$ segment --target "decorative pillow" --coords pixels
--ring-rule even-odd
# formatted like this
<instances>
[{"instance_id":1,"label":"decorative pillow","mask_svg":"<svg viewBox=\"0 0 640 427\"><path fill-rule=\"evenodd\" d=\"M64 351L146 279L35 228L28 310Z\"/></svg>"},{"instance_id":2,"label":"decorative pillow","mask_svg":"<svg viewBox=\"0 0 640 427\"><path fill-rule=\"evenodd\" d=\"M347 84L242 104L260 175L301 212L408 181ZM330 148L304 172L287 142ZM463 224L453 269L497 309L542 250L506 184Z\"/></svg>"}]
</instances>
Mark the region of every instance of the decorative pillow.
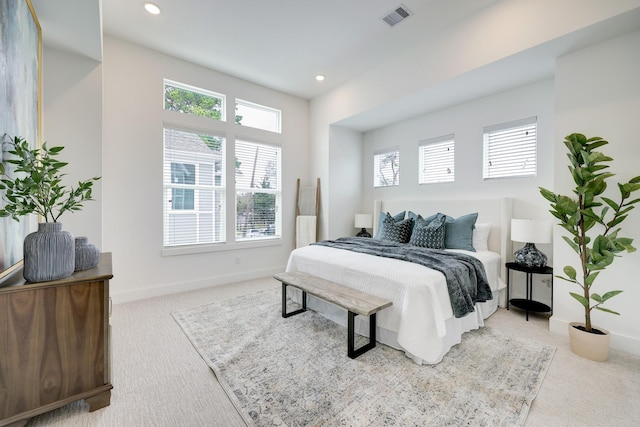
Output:
<instances>
[{"instance_id":1,"label":"decorative pillow","mask_svg":"<svg viewBox=\"0 0 640 427\"><path fill-rule=\"evenodd\" d=\"M387 215L391 215L387 212L385 213L381 212L379 216L378 222L374 239L381 239L381 235L383 226L383 222ZM406 211L402 211L398 213L392 216L392 217L396 222L404 219Z\"/></svg>"},{"instance_id":2,"label":"decorative pillow","mask_svg":"<svg viewBox=\"0 0 640 427\"><path fill-rule=\"evenodd\" d=\"M414 221L412 218L408 218L401 221L396 221L388 212L387 215L383 222L380 240L384 240L401 243L407 243L411 237Z\"/></svg>"},{"instance_id":3,"label":"decorative pillow","mask_svg":"<svg viewBox=\"0 0 640 427\"><path fill-rule=\"evenodd\" d=\"M413 218L415 222L421 215L415 213L411 211L409 211L407 215L408 218ZM430 222L435 219L438 215L442 215L443 214L436 213L424 218L423 219L428 222Z\"/></svg>"},{"instance_id":4,"label":"decorative pillow","mask_svg":"<svg viewBox=\"0 0 640 427\"><path fill-rule=\"evenodd\" d=\"M447 216L446 222L445 239L445 247L448 249L462 249L476 252L473 246L473 230L478 214L476 213L465 215L455 219L451 217Z\"/></svg>"},{"instance_id":5,"label":"decorative pillow","mask_svg":"<svg viewBox=\"0 0 640 427\"><path fill-rule=\"evenodd\" d=\"M476 223L473 231L473 235L472 240L474 249L477 251L488 251L488 239L491 229L491 223Z\"/></svg>"},{"instance_id":6,"label":"decorative pillow","mask_svg":"<svg viewBox=\"0 0 640 427\"><path fill-rule=\"evenodd\" d=\"M445 249L445 230L446 216L442 214L436 214L435 218L430 221L423 219L419 214L414 225L411 237L409 241L410 245L435 249Z\"/></svg>"}]
</instances>

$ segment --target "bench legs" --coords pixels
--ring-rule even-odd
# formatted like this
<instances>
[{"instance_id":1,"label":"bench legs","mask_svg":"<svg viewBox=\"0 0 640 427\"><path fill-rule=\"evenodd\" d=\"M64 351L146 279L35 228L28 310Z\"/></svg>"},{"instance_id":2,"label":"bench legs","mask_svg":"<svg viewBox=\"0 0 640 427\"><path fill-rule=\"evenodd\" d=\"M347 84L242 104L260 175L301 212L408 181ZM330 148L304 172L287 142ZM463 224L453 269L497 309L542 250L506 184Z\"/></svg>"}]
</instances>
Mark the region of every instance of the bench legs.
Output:
<instances>
[{"instance_id":1,"label":"bench legs","mask_svg":"<svg viewBox=\"0 0 640 427\"><path fill-rule=\"evenodd\" d=\"M354 329L354 319L357 314L350 311L348 313L348 357L353 359L366 352L371 349L375 348L376 344L376 313L371 314L369 317L369 343L366 344L357 349L354 349L355 334Z\"/></svg>"},{"instance_id":2,"label":"bench legs","mask_svg":"<svg viewBox=\"0 0 640 427\"><path fill-rule=\"evenodd\" d=\"M354 325L357 314L348 310L348 357L354 359L369 350L375 348L376 344L376 313L371 314L369 317L369 343L366 344L357 349L354 349L355 343L355 329ZM282 285L282 317L285 318L307 311L306 298L306 291L302 290L302 308L292 312L287 313L286 308L287 292L286 290L288 285L283 282Z\"/></svg>"},{"instance_id":3,"label":"bench legs","mask_svg":"<svg viewBox=\"0 0 640 427\"><path fill-rule=\"evenodd\" d=\"M292 312L288 313L286 311L286 302L287 296L286 292L287 284L282 283L282 318L286 318L306 311L307 307L306 306L306 292L302 290L302 308Z\"/></svg>"}]
</instances>

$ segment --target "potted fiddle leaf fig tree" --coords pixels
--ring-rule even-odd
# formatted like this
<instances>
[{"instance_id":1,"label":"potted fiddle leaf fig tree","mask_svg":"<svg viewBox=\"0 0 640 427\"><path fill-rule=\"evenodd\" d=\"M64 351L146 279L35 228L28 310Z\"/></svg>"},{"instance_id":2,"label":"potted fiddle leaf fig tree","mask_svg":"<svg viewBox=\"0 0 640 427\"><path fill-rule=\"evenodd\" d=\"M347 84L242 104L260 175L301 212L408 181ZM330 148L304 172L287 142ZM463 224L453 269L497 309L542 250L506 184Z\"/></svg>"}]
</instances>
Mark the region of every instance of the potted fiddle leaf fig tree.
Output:
<instances>
[{"instance_id":1,"label":"potted fiddle leaf fig tree","mask_svg":"<svg viewBox=\"0 0 640 427\"><path fill-rule=\"evenodd\" d=\"M622 292L621 290L610 290L603 293L595 292L593 287L599 274L611 265L619 254L636 250L632 245L632 239L621 235L620 225L628 216L640 199L631 197L633 193L640 189L640 176L636 176L625 183L617 183L619 195L615 200L604 195L608 180L615 175L606 171L612 158L596 150L609 142L599 137L588 138L579 133L574 133L565 137L564 144L568 150L567 156L570 162L568 167L575 185L572 196L556 194L549 190L541 187L540 191L543 197L551 203L551 214L559 220L559 224L570 236L562 236L565 241L578 255L579 267L578 271L571 265L564 266L563 274L557 277L577 286L577 292L570 292L571 296L580 303L584 310L584 323L572 322L569 326L569 331L571 350L578 355L592 360L603 361L608 358L610 339L608 331L593 326L591 316L594 309L616 315L620 313L604 306L609 300Z\"/></svg>"},{"instance_id":2,"label":"potted fiddle leaf fig tree","mask_svg":"<svg viewBox=\"0 0 640 427\"><path fill-rule=\"evenodd\" d=\"M82 210L84 201L92 200L92 186L100 177L78 182L77 187L66 187L62 182L65 175L61 170L68 164L57 159L64 146L48 147L45 142L41 148L33 148L25 139L16 136L10 144L8 152L9 158L0 163L0 190L2 194L0 206L0 217L10 217L17 221L22 217L31 214L38 214L44 221L38 224L38 231L27 235L24 241L24 262L23 275L28 282L36 282L60 279L71 275L75 268L75 241L71 234L61 229L62 225L58 220L63 213Z\"/></svg>"}]
</instances>

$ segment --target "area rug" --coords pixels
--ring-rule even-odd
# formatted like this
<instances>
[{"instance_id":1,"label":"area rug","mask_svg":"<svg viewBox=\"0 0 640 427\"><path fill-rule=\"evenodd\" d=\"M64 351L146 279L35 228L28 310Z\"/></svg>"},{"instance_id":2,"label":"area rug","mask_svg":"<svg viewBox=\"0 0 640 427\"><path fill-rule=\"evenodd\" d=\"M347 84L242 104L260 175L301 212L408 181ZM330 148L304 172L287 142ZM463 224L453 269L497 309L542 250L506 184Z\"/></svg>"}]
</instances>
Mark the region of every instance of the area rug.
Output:
<instances>
[{"instance_id":1,"label":"area rug","mask_svg":"<svg viewBox=\"0 0 640 427\"><path fill-rule=\"evenodd\" d=\"M281 317L281 295L279 289L273 289L171 314L213 372L248 425L272 426L515 426L524 424L531 404L536 395L555 352L553 347L504 335L487 327L464 334L461 344L456 345L438 365L417 365L402 352L378 343L377 347L353 360L347 357L347 332L345 328L311 311L285 319Z\"/></svg>"}]
</instances>

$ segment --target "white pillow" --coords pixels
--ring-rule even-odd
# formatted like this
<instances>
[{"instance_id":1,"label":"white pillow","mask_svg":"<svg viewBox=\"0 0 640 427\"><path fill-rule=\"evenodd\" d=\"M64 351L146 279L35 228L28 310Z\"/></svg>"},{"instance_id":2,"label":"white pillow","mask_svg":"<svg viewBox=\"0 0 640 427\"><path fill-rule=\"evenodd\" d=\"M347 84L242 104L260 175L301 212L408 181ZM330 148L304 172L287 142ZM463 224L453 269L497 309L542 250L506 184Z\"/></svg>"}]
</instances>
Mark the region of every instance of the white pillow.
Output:
<instances>
[{"instance_id":1,"label":"white pillow","mask_svg":"<svg viewBox=\"0 0 640 427\"><path fill-rule=\"evenodd\" d=\"M476 223L473 230L472 245L476 251L488 251L488 239L491 229L491 223Z\"/></svg>"}]
</instances>

